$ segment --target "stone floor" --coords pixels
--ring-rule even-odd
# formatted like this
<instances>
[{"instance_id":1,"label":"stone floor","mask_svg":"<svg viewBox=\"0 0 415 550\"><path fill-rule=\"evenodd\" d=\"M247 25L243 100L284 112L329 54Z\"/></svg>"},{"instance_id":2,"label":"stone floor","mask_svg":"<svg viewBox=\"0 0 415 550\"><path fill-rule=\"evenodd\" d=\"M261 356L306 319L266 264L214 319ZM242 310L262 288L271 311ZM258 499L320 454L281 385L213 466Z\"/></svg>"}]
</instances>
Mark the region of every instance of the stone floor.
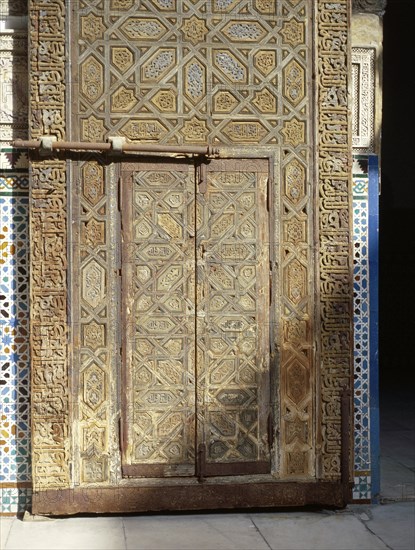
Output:
<instances>
[{"instance_id":1,"label":"stone floor","mask_svg":"<svg viewBox=\"0 0 415 550\"><path fill-rule=\"evenodd\" d=\"M141 549L150 550L211 550L245 550L277 549L286 550L369 550L374 549L415 550L415 417L412 391L405 396L398 391L381 400L381 504L372 506L366 505L351 505L341 511L265 511L259 512L145 515L135 516L80 517L60 519L38 518L29 517L26 521L15 518L0 518L1 550L71 550L107 550Z\"/></svg>"}]
</instances>

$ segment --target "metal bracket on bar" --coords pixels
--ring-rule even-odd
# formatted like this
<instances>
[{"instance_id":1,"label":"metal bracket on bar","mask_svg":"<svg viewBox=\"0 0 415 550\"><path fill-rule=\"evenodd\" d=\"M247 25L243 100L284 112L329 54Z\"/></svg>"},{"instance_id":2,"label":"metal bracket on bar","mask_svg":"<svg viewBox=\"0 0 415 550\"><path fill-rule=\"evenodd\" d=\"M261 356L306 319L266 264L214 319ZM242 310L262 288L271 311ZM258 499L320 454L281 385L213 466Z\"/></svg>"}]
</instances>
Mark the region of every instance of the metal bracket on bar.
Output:
<instances>
[{"instance_id":1,"label":"metal bracket on bar","mask_svg":"<svg viewBox=\"0 0 415 550\"><path fill-rule=\"evenodd\" d=\"M121 154L123 153L125 144L126 142L126 138L122 136L110 136L109 138L108 136L108 141L111 145L111 151L112 153Z\"/></svg>"},{"instance_id":2,"label":"metal bracket on bar","mask_svg":"<svg viewBox=\"0 0 415 550\"><path fill-rule=\"evenodd\" d=\"M44 135L46 136L41 136L39 142L39 154L42 156L47 156L52 154L54 149L53 144L57 142L57 137L53 135Z\"/></svg>"}]
</instances>

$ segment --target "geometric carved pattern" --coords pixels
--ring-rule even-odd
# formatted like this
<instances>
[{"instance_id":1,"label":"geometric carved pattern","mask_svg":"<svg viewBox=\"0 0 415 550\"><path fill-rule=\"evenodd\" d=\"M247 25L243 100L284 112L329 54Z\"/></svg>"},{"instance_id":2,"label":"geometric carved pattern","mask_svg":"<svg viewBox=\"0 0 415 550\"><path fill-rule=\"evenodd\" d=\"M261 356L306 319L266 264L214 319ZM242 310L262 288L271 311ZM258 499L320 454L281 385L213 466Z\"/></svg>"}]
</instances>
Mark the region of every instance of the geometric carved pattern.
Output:
<instances>
[{"instance_id":1,"label":"geometric carved pattern","mask_svg":"<svg viewBox=\"0 0 415 550\"><path fill-rule=\"evenodd\" d=\"M108 234L112 222L106 214L110 204L108 196L111 191L106 181L104 166L92 159L80 164L79 171L81 177L80 196L80 243L74 243L73 252L79 274L79 324L73 339L80 342L80 352L76 359L80 364L79 397L80 422L78 436L80 456L79 464L80 470L76 472L77 479L85 483L104 483L108 481L109 473L108 453L110 448L111 418L109 411L110 402L111 356L114 336L109 326L112 281L109 275L108 264L112 253L108 248Z\"/></svg>"},{"instance_id":2,"label":"geometric carved pattern","mask_svg":"<svg viewBox=\"0 0 415 550\"><path fill-rule=\"evenodd\" d=\"M111 93L132 89L133 83L141 90L128 112L128 120L119 109L116 119L109 119L110 105L104 107L100 100L93 111L79 98L80 128L89 129L86 120L99 121L102 129L111 128L112 134L119 132L131 140L177 143L213 142L244 145L283 142L290 154L284 155L280 174L285 192L280 215L284 222L281 226L281 238L285 238L282 261L286 289L290 289L283 312L286 318L308 324L313 306L309 290L312 284L308 266L311 261L309 244L311 240L307 222L311 201L306 184L306 175L313 160L308 144L309 98L306 84L309 80L311 33L306 44L305 23L310 15L307 1L285 2L287 19L275 25L274 4L260 0L246 8L211 26L211 20L195 3L185 2L187 9L175 11L176 22L173 27L167 11L176 9L174 2L164 11L149 14L137 6L125 16L119 12L117 26L113 26L109 44L111 65ZM299 408L290 400L288 412L281 406L281 423L287 415L297 414L308 422L307 441L302 443L297 440L286 460L303 452L307 453L304 460L296 459L297 464L304 464L309 475L313 473L311 448L314 433L312 429L311 390L309 385L307 397ZM309 326L299 347L294 348L290 342L285 343L281 371L299 353L301 362L310 370L312 358L307 351L313 342L312 332ZM104 59L93 41L86 40L80 56L81 65L99 58L103 67ZM221 14L236 9L237 2L214 2L210 9ZM151 236L151 226L144 218L137 228L141 235ZM160 46L157 36L161 28L169 41ZM213 37L213 46L206 49L204 39L209 31ZM115 56L114 52L126 47L126 35L130 54ZM102 101L107 102L106 83L102 83ZM290 470L283 457L281 475ZM97 8L86 8L86 12L98 14ZM142 278L147 276L144 269L136 276ZM132 55L138 65L129 65ZM226 217L220 222L226 231ZM309 384L312 379L310 372L306 379ZM285 48L283 60L280 46ZM211 229L219 232L219 225ZM205 61L211 57L212 65ZM268 19L274 20L271 28ZM249 223L245 229L249 233Z\"/></svg>"},{"instance_id":3,"label":"geometric carved pattern","mask_svg":"<svg viewBox=\"0 0 415 550\"><path fill-rule=\"evenodd\" d=\"M80 117L78 127L82 141L91 136L91 115L102 122L107 138L110 133L125 135L129 140L154 141L176 144L199 141L225 144L276 143L281 139L282 121L277 117L283 113L273 91L284 80L291 109L302 101L305 93L304 69L302 64L306 55L303 6L289 8L295 16L283 30L280 21L273 15L275 8L271 2L262 0L239 6L238 2L214 2L206 6L187 0L176 10L176 2L163 0L150 8L136 2L127 12L118 7L114 20L108 15L108 4L85 6L76 21L83 39L79 52L80 76L78 101ZM283 67L279 45L283 41L302 62L285 59ZM101 45L104 31L110 38ZM216 16L229 12L226 18Z\"/></svg>"},{"instance_id":4,"label":"geometric carved pattern","mask_svg":"<svg viewBox=\"0 0 415 550\"><path fill-rule=\"evenodd\" d=\"M123 201L132 209L125 212L126 222L123 262L125 326L131 327L126 339L127 406L126 411L128 445L125 451L124 472L129 475L156 472L166 475L194 475L195 452L194 439L205 446L207 465L221 466L229 464L236 475L239 463L269 462L269 452L265 445L268 417L268 378L262 374L269 371L268 346L268 316L269 240L267 219L265 215L267 161L211 161L199 178L205 178L207 192L195 196L194 169L192 165L139 165L124 165L123 186L126 190Z\"/></svg>"},{"instance_id":5,"label":"geometric carved pattern","mask_svg":"<svg viewBox=\"0 0 415 550\"><path fill-rule=\"evenodd\" d=\"M307 477L315 475L315 441L313 401L314 360L310 354L314 339L310 314L315 307L313 299L313 256L309 250L313 239L308 219L312 216L313 204L307 181L307 174L315 159L306 148L310 138L306 131L309 122L310 94L306 84L311 76L310 58L308 53L312 46L312 42L305 43L305 27L310 8L310 2L286 2L287 15L280 32L281 45L286 53L280 82L284 120L281 135L283 150L281 173L281 222L280 236L282 244L280 262L282 266L281 293L281 303L276 315L281 317L282 331L280 416L281 430L281 477ZM292 437L293 426L301 423L303 437Z\"/></svg>"},{"instance_id":6,"label":"geometric carved pattern","mask_svg":"<svg viewBox=\"0 0 415 550\"><path fill-rule=\"evenodd\" d=\"M305 92L305 86L304 69L296 60L292 60L283 70L284 94L294 107L304 98Z\"/></svg>"},{"instance_id":7,"label":"geometric carved pattern","mask_svg":"<svg viewBox=\"0 0 415 550\"><path fill-rule=\"evenodd\" d=\"M144 164L123 165L123 184L126 208L124 225L123 276L124 324L128 328L125 340L124 365L127 382L125 413L129 445L125 452L124 464L162 468L163 475L194 475L195 452L194 448L195 426L194 403L195 384L194 339L194 253L189 236L194 205L194 168L192 164L166 164L161 166Z\"/></svg>"},{"instance_id":8,"label":"geometric carved pattern","mask_svg":"<svg viewBox=\"0 0 415 550\"><path fill-rule=\"evenodd\" d=\"M198 315L197 335L199 372L198 387L198 433L204 433L208 464L224 464L269 461L269 450L265 444L269 410L268 403L269 343L269 238L266 211L266 184L269 170L266 162L239 160L235 161L211 161L206 172L207 194L198 194L197 199L200 206L200 225L196 237L196 254L200 260L198 271L197 309ZM233 471L237 473L237 465L233 465Z\"/></svg>"}]
</instances>

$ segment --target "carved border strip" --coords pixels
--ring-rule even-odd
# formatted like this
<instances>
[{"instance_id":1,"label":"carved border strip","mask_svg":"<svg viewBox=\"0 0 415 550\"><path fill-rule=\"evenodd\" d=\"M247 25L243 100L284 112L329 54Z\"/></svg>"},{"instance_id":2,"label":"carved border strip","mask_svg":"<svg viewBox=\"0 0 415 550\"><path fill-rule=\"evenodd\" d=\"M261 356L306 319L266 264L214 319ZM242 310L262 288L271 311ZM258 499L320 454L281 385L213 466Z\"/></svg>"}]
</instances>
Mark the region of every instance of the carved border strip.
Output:
<instances>
[{"instance_id":1,"label":"carved border strip","mask_svg":"<svg viewBox=\"0 0 415 550\"><path fill-rule=\"evenodd\" d=\"M283 18L282 31L283 39L279 45L284 61L283 75L285 84L280 91L285 118L282 132L281 157L281 186L279 190L280 207L278 217L281 221L280 277L281 281L279 308L281 352L280 357L280 411L281 419L280 442L280 455L281 461L279 474L281 478L312 478L315 474L315 436L314 383L313 330L312 313L314 306L314 280L313 257L310 246L313 238L311 221L313 217L312 187L306 183L313 172L312 135L310 129L313 115L311 87L307 83L311 82L312 64L312 10L309 2L286 2L282 2ZM292 92L301 90L298 95Z\"/></svg>"},{"instance_id":2,"label":"carved border strip","mask_svg":"<svg viewBox=\"0 0 415 550\"><path fill-rule=\"evenodd\" d=\"M374 148L375 134L374 128L375 112L375 49L371 48L352 48L352 73L353 95L353 149L354 153L358 152L365 153L373 152Z\"/></svg>"},{"instance_id":3,"label":"carved border strip","mask_svg":"<svg viewBox=\"0 0 415 550\"><path fill-rule=\"evenodd\" d=\"M341 463L341 427L340 394L343 386L351 387L352 341L352 278L350 230L351 195L350 191L351 169L351 122L348 102L349 68L351 61L351 50L349 42L349 0L337 0L333 2L318 0L316 18L318 70L317 77L318 135L317 151L318 159L318 211L320 303L320 383L321 393L320 400L322 455L320 475L323 479L336 479L340 477Z\"/></svg>"},{"instance_id":4,"label":"carved border strip","mask_svg":"<svg viewBox=\"0 0 415 550\"><path fill-rule=\"evenodd\" d=\"M69 467L70 461L68 431L69 415L67 348L67 278L66 169L66 161L33 159L31 165L31 211L30 222L31 244L31 345L32 367L32 467L35 492L40 489L67 487L69 482ZM65 0L53 0L45 1L31 0L29 5L30 21L30 138L35 139L43 135L55 135L59 139L65 139Z\"/></svg>"}]
</instances>

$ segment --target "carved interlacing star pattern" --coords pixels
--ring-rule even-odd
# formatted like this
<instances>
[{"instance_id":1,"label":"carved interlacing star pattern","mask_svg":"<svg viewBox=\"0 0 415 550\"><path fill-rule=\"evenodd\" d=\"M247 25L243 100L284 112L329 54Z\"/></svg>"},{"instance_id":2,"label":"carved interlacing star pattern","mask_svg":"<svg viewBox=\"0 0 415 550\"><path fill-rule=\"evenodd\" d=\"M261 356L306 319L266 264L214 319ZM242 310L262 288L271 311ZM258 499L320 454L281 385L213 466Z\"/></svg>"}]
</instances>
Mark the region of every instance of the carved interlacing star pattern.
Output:
<instances>
[{"instance_id":1,"label":"carved interlacing star pattern","mask_svg":"<svg viewBox=\"0 0 415 550\"><path fill-rule=\"evenodd\" d=\"M124 322L127 332L125 341L124 364L126 380L125 401L129 447L126 454L126 464L163 464L163 475L194 475L195 447L195 301L194 222L194 168L192 164L166 164L159 166L142 164L123 164L123 181L128 190L124 194L126 205L125 210L123 260L123 282ZM173 467L180 464L180 470Z\"/></svg>"}]
</instances>

